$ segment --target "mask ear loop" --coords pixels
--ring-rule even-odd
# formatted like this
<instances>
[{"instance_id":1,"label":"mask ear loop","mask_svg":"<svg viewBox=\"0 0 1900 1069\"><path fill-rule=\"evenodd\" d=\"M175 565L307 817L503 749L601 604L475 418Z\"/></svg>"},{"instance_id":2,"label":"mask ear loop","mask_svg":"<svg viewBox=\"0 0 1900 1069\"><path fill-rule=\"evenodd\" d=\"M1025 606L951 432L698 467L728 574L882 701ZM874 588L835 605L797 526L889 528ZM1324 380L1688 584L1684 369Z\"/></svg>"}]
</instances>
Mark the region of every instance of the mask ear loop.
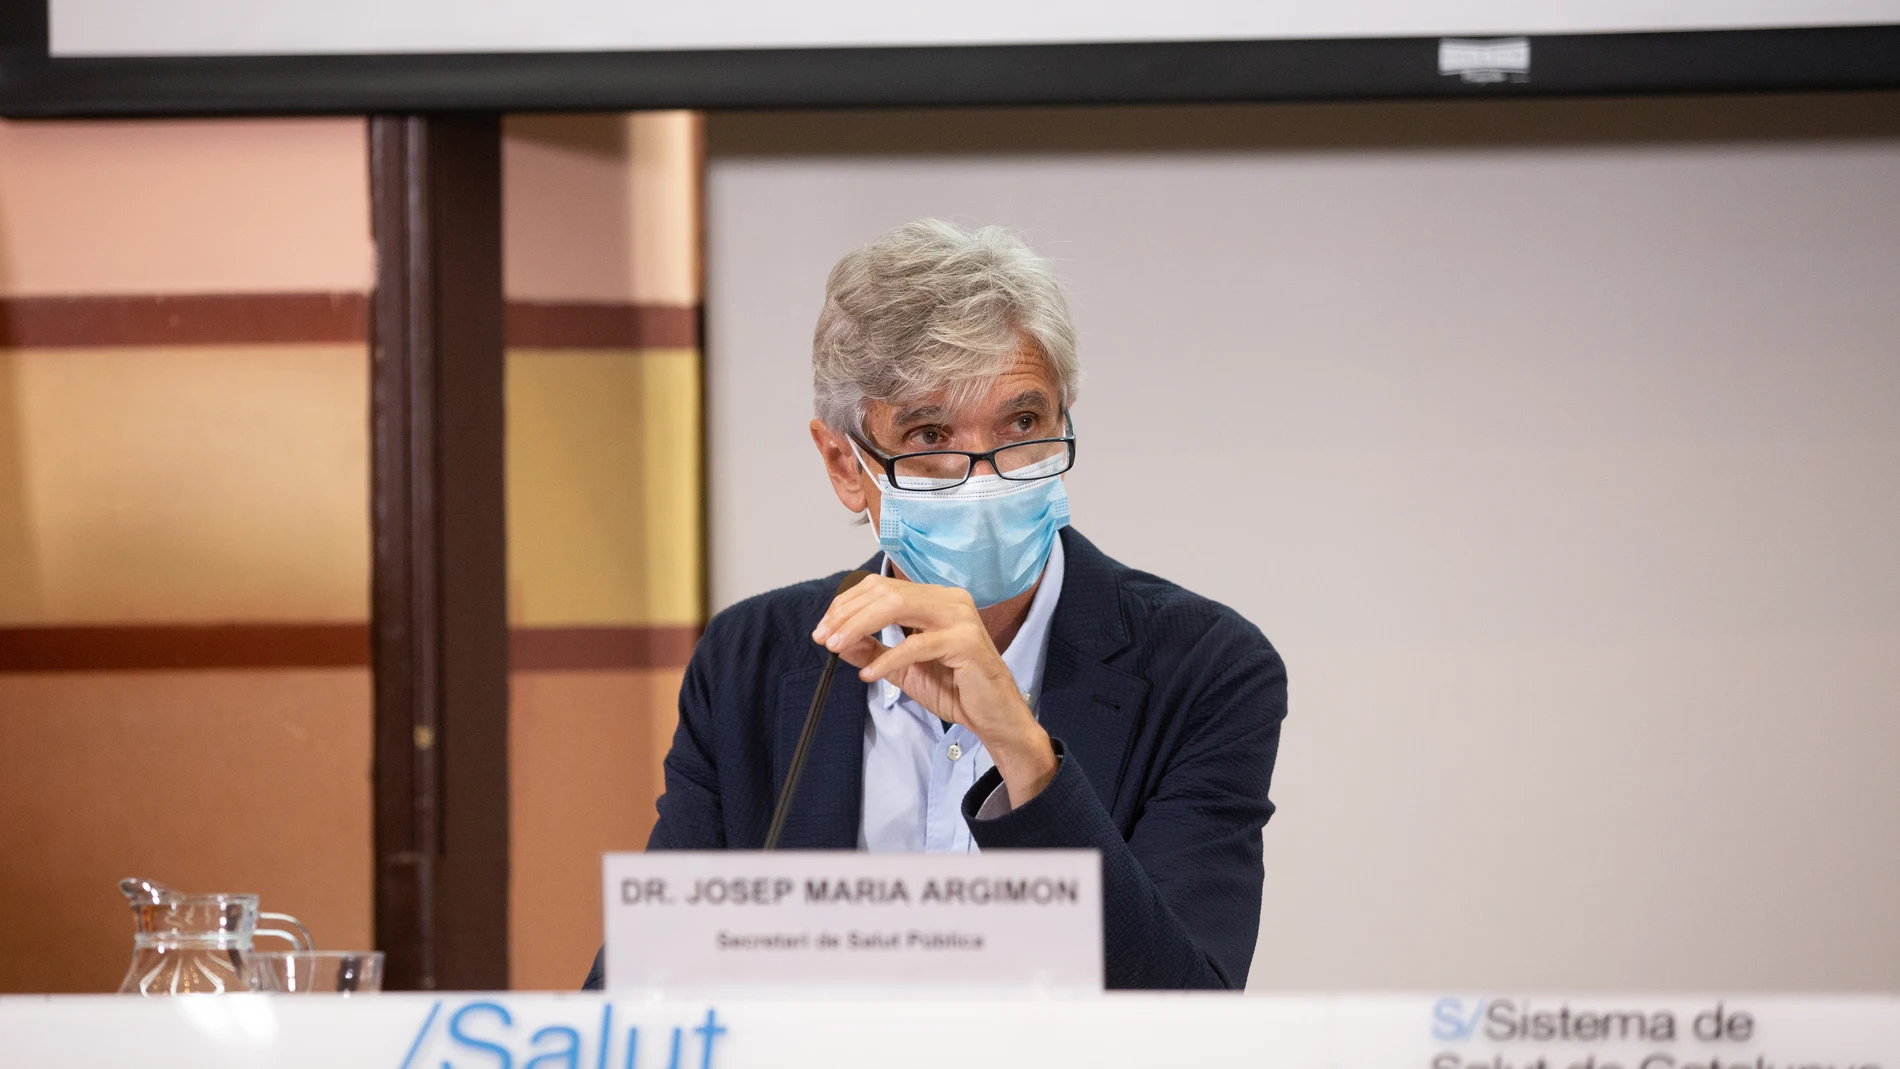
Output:
<instances>
[{"instance_id":1,"label":"mask ear loop","mask_svg":"<svg viewBox=\"0 0 1900 1069\"><path fill-rule=\"evenodd\" d=\"M888 493L888 488L885 484L886 480L876 472L869 468L863 457L855 440L847 435L847 443L850 447L861 468L866 474L871 476L879 488L881 494ZM856 525L874 526L871 513L868 505L857 515L853 522Z\"/></svg>"},{"instance_id":2,"label":"mask ear loop","mask_svg":"<svg viewBox=\"0 0 1900 1069\"><path fill-rule=\"evenodd\" d=\"M847 442L862 470L880 484L880 490L883 490L884 477L869 467L864 458L855 440L847 435Z\"/></svg>"},{"instance_id":3,"label":"mask ear loop","mask_svg":"<svg viewBox=\"0 0 1900 1069\"><path fill-rule=\"evenodd\" d=\"M870 475L878 486L881 494L889 494L891 489L887 477L871 469L865 461L855 440L847 436L847 441L860 465L867 475ZM874 531L874 536L878 538L880 550L884 557L881 573L888 574L893 564L889 550L883 547L881 531ZM855 522L874 526L868 505ZM907 637L915 633L915 629L906 627L902 630Z\"/></svg>"}]
</instances>

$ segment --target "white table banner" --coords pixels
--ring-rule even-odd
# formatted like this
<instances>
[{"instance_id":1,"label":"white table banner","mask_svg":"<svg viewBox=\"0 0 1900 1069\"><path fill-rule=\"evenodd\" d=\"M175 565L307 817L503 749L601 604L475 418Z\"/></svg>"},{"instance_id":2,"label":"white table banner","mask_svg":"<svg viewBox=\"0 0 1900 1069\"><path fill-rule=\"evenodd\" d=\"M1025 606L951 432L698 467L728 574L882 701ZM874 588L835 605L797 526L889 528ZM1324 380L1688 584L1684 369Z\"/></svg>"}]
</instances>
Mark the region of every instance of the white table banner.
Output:
<instances>
[{"instance_id":1,"label":"white table banner","mask_svg":"<svg viewBox=\"0 0 1900 1069\"><path fill-rule=\"evenodd\" d=\"M143 1069L334 1069L890 1069L966 1069L975 1064L1134 1069L1174 1066L1280 1069L1895 1069L1900 1066L1900 1000L1890 997L1507 995L1312 997L1116 994L1084 997L647 1000L586 995L466 994L356 996L246 995L143 999L130 996L0 996L0 1065L43 1068L137 1066Z\"/></svg>"}]
</instances>

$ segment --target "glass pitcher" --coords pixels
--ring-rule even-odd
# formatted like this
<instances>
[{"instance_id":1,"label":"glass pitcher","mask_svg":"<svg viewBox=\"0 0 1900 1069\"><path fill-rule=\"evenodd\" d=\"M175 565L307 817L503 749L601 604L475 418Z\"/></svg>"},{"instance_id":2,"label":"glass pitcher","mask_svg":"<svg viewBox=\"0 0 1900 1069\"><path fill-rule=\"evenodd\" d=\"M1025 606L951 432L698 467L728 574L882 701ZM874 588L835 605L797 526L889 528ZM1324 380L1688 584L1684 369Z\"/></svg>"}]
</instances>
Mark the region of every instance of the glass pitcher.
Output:
<instances>
[{"instance_id":1,"label":"glass pitcher","mask_svg":"<svg viewBox=\"0 0 1900 1069\"><path fill-rule=\"evenodd\" d=\"M185 894L141 878L126 878L119 885L130 904L135 920L134 952L131 964L118 992L149 996L252 991L253 985L245 959L258 935L284 939L300 950L313 949L309 933L299 921L286 914L259 912L256 894ZM257 929L259 918L284 923L288 928Z\"/></svg>"}]
</instances>

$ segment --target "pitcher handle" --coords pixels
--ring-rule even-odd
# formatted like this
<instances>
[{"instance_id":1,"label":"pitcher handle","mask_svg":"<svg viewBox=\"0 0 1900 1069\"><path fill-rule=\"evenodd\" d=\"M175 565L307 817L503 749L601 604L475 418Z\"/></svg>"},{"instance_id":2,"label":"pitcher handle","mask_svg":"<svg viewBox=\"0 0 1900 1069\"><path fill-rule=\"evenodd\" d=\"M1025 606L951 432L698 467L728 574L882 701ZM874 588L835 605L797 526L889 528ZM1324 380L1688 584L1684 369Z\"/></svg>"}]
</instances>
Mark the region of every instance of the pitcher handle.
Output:
<instances>
[{"instance_id":1,"label":"pitcher handle","mask_svg":"<svg viewBox=\"0 0 1900 1069\"><path fill-rule=\"evenodd\" d=\"M290 942L295 950L308 951L314 949L314 942L307 928L295 917L288 914L272 912L261 912L257 915L261 921L281 921L295 932L277 928L259 928L254 931L254 936L272 936Z\"/></svg>"}]
</instances>

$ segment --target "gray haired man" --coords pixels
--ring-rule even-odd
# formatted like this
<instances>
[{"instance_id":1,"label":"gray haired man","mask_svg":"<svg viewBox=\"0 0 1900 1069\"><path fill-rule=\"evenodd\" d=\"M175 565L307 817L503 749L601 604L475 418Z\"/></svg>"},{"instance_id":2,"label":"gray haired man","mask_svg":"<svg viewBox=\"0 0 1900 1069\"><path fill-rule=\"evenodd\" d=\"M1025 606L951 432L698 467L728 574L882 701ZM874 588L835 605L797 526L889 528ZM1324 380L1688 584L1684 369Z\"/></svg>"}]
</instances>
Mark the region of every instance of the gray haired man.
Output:
<instances>
[{"instance_id":1,"label":"gray haired man","mask_svg":"<svg viewBox=\"0 0 1900 1069\"><path fill-rule=\"evenodd\" d=\"M782 842L786 847L948 852L1029 847L1098 849L1104 868L1105 981L1112 988L1241 988L1259 935L1263 827L1275 808L1267 796L1287 701L1283 663L1259 630L1226 607L1109 559L1071 527L1063 475L1075 464L1078 442L1071 413L1081 372L1068 308L1049 266L1010 231L920 220L845 256L831 272L813 343L815 411L809 430L839 502L872 522L879 548L868 579L836 596L837 575L755 596L716 615L690 661L650 849L749 849L761 846L804 708L829 651L856 667L859 686L834 685Z\"/></svg>"}]
</instances>

